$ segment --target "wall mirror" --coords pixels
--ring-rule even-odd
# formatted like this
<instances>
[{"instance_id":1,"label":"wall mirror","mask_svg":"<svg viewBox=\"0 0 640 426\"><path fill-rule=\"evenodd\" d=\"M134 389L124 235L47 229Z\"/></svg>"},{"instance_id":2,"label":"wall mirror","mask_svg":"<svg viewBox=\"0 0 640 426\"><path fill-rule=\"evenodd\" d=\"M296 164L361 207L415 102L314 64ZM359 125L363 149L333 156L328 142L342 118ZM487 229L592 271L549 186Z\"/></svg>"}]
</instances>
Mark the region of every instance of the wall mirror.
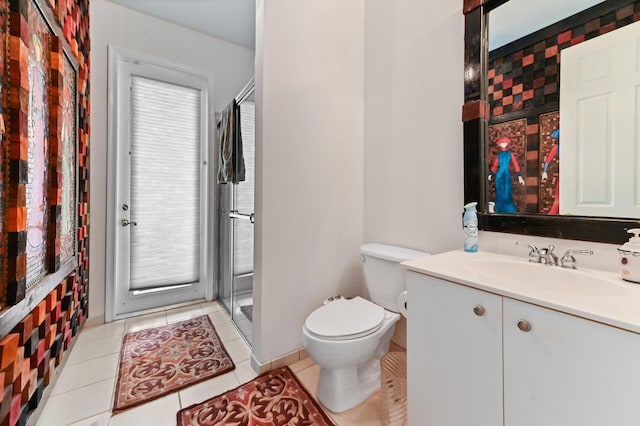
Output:
<instances>
[{"instance_id":1,"label":"wall mirror","mask_svg":"<svg viewBox=\"0 0 640 426\"><path fill-rule=\"evenodd\" d=\"M619 64L612 61L640 54L640 1L622 0L575 0L551 1L546 5L525 0L466 0L464 4L465 22L465 103L463 110L464 136L465 202L479 201L480 228L484 230L613 243L627 241L626 229L640 225L640 213L636 213L634 205L640 205L640 183L640 155L636 147L640 142L637 129L640 122L640 107L620 107L616 102L622 97L599 85L596 91L593 83L612 71L617 73L610 81L619 81ZM634 94L640 91L640 82L631 81L638 75L639 58L628 62L634 76L621 91ZM618 52L622 43L620 37L629 38L629 53L607 53L606 42L614 45L610 51ZM622 124L628 127L630 137L620 138ZM630 146L624 148L615 141L624 139ZM633 103L637 97L628 96Z\"/></svg>"}]
</instances>

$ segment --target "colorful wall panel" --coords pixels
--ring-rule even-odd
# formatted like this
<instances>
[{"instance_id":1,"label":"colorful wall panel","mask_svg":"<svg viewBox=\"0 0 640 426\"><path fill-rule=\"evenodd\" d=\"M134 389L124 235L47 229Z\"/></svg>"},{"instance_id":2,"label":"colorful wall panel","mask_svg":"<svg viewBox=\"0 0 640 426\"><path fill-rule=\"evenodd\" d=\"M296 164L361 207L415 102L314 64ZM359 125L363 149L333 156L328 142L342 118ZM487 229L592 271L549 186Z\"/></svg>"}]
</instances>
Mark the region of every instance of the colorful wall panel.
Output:
<instances>
[{"instance_id":1,"label":"colorful wall panel","mask_svg":"<svg viewBox=\"0 0 640 426\"><path fill-rule=\"evenodd\" d=\"M0 207L0 318L14 305L22 303L32 287L70 260L78 263L74 270L34 304L11 331L0 336L0 425L23 424L38 405L53 373L88 314L89 171L89 21L88 0L0 0L0 71L1 114L0 189L2 196ZM40 15L38 6L47 12Z\"/></svg>"}]
</instances>

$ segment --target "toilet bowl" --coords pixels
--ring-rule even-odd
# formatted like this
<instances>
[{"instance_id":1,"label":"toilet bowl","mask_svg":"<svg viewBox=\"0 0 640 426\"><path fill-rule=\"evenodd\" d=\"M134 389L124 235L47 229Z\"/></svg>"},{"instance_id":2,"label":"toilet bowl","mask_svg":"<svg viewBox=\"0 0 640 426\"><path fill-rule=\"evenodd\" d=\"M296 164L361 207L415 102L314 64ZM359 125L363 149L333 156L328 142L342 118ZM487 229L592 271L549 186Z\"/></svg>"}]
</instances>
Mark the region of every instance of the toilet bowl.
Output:
<instances>
[{"instance_id":1,"label":"toilet bowl","mask_svg":"<svg viewBox=\"0 0 640 426\"><path fill-rule=\"evenodd\" d=\"M389 343L400 315L386 310L360 297L352 299L338 299L319 308L308 317L303 328L303 344L310 357L321 367L317 392L319 400L329 409L334 412L342 412L357 405L369 397L380 385L380 358L388 351ZM343 327L349 330L342 332Z\"/></svg>"},{"instance_id":2,"label":"toilet bowl","mask_svg":"<svg viewBox=\"0 0 640 426\"><path fill-rule=\"evenodd\" d=\"M397 300L400 293L405 290L404 273L399 262L429 255L427 253L381 244L368 244L361 247L365 273L365 279L372 301L357 296L351 299L337 298L314 310L307 318L303 327L302 340L307 353L320 368L317 393L318 398L325 407L334 412L341 412L356 406L374 393L380 386L380 358L386 353L397 322L400 318Z\"/></svg>"}]
</instances>

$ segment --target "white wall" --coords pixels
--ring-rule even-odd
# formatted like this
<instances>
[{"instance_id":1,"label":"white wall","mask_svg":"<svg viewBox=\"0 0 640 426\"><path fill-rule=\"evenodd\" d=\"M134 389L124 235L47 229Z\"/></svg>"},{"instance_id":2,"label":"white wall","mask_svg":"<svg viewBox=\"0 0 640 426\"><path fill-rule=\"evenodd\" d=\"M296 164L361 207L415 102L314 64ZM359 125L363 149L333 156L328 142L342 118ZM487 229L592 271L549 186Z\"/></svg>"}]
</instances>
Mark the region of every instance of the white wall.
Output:
<instances>
[{"instance_id":1,"label":"white wall","mask_svg":"<svg viewBox=\"0 0 640 426\"><path fill-rule=\"evenodd\" d=\"M307 315L325 298L338 293L349 296L363 293L358 247L363 242L379 241L438 253L462 246L462 127L463 19L460 2L447 0L399 0L392 2L373 0L342 0L268 0L257 0L256 115L257 162L254 309L254 358L261 363L302 347L301 329ZM252 53L101 0L92 0L92 142L91 317L104 314L106 171L106 139L106 44L111 43L202 68L211 67L216 73L216 105L219 110L249 79L239 70L254 59ZM223 65L238 64L236 69L217 69L223 56L232 57ZM225 94L223 89L238 84Z\"/></svg>"},{"instance_id":2,"label":"white wall","mask_svg":"<svg viewBox=\"0 0 640 426\"><path fill-rule=\"evenodd\" d=\"M326 298L337 293L350 296L362 293L362 280L358 248L362 241L363 217L363 144L364 0L258 0L257 12L256 81L257 120L256 125L257 154L256 225L256 274L254 284L254 359L261 363L300 348L302 326L308 314Z\"/></svg>"},{"instance_id":3,"label":"white wall","mask_svg":"<svg viewBox=\"0 0 640 426\"><path fill-rule=\"evenodd\" d=\"M364 242L380 242L436 253L462 247L461 215L463 202L463 141L461 115L463 92L464 19L461 8L462 1L440 0L367 0L365 18L365 132L364 159ZM406 348L406 320L402 317L391 340Z\"/></svg>"},{"instance_id":4,"label":"white wall","mask_svg":"<svg viewBox=\"0 0 640 426\"><path fill-rule=\"evenodd\" d=\"M620 268L620 256L616 249L621 245L582 241L533 236L520 234L514 234L479 231L479 247L481 251L486 251L509 255L526 259L529 252L529 247L515 245L518 241L532 244L539 248L555 245L554 252L560 259L567 250L592 250L594 255L575 255L578 269L593 269L618 273Z\"/></svg>"},{"instance_id":5,"label":"white wall","mask_svg":"<svg viewBox=\"0 0 640 426\"><path fill-rule=\"evenodd\" d=\"M237 94L254 74L254 51L201 34L134 11L104 0L91 0L90 14L91 24L91 74L90 78L91 88L91 158L90 177L91 193L90 208L91 220L90 259L91 282L89 291L90 321L103 321L105 310L106 213L107 175L107 45L114 45L188 67L202 70L214 76L215 109L219 111Z\"/></svg>"},{"instance_id":6,"label":"white wall","mask_svg":"<svg viewBox=\"0 0 640 426\"><path fill-rule=\"evenodd\" d=\"M364 157L364 241L388 243L435 253L462 247L463 171L463 137L462 132L464 25L461 0L366 0L365 51L365 134Z\"/></svg>"}]
</instances>

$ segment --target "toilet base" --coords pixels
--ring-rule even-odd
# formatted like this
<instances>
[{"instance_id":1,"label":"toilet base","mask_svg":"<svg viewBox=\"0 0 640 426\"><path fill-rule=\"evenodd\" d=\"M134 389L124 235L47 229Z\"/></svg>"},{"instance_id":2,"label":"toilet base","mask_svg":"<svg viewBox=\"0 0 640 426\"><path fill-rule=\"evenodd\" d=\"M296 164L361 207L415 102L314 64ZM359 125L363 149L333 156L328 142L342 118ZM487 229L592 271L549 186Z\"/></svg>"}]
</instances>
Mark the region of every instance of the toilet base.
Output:
<instances>
[{"instance_id":1,"label":"toilet base","mask_svg":"<svg viewBox=\"0 0 640 426\"><path fill-rule=\"evenodd\" d=\"M338 340L326 340L313 335L303 325L303 344L307 352L316 364L320 366L317 394L319 401L328 409L333 412L340 413L354 407L370 397L380 386L380 359L388 350L390 341L395 329L395 325L401 316L397 313L385 311L384 318L380 328L368 335L352 339Z\"/></svg>"},{"instance_id":2,"label":"toilet base","mask_svg":"<svg viewBox=\"0 0 640 426\"><path fill-rule=\"evenodd\" d=\"M321 368L318 383L317 395L320 402L328 409L333 412L338 413L342 412L354 407L369 398L380 386L380 363L379 359L373 359L359 366L335 369L331 369Z\"/></svg>"}]
</instances>

